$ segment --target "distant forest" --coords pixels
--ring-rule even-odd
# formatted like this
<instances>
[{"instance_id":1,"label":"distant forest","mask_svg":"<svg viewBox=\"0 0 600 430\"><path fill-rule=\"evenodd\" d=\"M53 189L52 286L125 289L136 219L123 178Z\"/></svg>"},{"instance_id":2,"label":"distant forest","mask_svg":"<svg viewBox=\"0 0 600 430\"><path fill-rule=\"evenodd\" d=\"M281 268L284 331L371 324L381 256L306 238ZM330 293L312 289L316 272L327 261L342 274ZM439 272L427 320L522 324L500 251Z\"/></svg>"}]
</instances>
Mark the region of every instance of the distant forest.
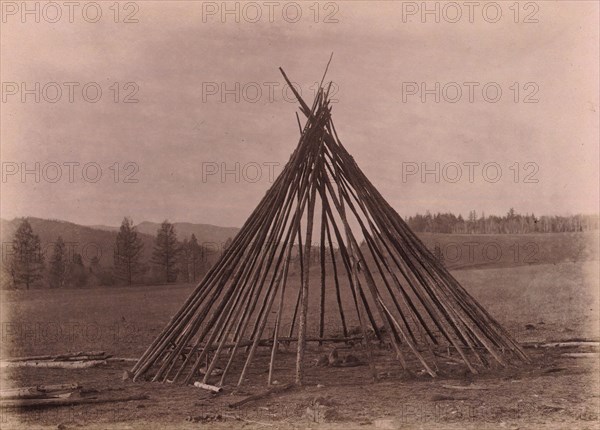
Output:
<instances>
[{"instance_id":1,"label":"distant forest","mask_svg":"<svg viewBox=\"0 0 600 430\"><path fill-rule=\"evenodd\" d=\"M228 238L218 250L199 242L194 234L179 241L174 225L167 221L159 225L151 243L146 243L131 219L125 217L119 230L111 239L112 243L99 242L94 245L101 249L112 249L112 257L101 262L98 256L93 256L88 262L60 235L44 244L26 217L21 220L12 240L2 243L2 269L0 273L0 288L73 288L114 285L195 283L203 277L222 252L232 244L232 237ZM412 230L421 233L473 234L514 234L580 232L599 230L599 215L549 216L536 216L532 214L518 214L511 208L505 216L487 216L483 213L479 216L473 209L465 219L452 213L418 214L405 219ZM431 252L443 263L443 249L436 243ZM320 247L315 245L311 256L316 264L320 260ZM293 262L295 270L301 266L298 252ZM149 253L144 253L144 248L152 248ZM361 247L367 246L363 240Z\"/></svg>"},{"instance_id":2,"label":"distant forest","mask_svg":"<svg viewBox=\"0 0 600 430\"><path fill-rule=\"evenodd\" d=\"M466 220L459 214L458 216L452 213L443 213L431 214L428 210L424 215L418 214L405 219L412 230L417 232L468 234L510 234L543 233L578 232L599 230L599 215L545 216L536 216L532 214L518 214L511 208L504 217L493 215L487 216L482 212L479 217L475 210L471 210Z\"/></svg>"}]
</instances>

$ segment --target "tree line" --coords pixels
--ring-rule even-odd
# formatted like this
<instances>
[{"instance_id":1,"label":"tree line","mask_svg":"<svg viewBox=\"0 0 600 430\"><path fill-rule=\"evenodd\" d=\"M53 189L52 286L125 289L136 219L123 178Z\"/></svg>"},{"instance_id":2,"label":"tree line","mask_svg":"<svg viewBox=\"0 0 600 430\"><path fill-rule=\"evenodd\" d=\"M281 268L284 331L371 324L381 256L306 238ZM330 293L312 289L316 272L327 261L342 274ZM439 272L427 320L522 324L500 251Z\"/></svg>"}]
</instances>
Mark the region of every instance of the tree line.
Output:
<instances>
[{"instance_id":1,"label":"tree line","mask_svg":"<svg viewBox=\"0 0 600 430\"><path fill-rule=\"evenodd\" d=\"M28 220L22 219L7 253L3 253L2 287L29 289L32 285L43 285L50 288L70 288L86 286L148 284L167 283L196 283L208 271L210 264L207 254L211 251L200 245L194 234L180 242L173 224L166 220L158 227L150 260L144 261L144 245L131 219L125 216L115 239L112 267L102 267L97 257L92 258L87 268L80 254L73 252L70 256L62 236L58 236L48 260L42 251L42 246L39 236L35 234ZM537 217L533 214L518 214L512 207L505 216L486 216L483 212L479 217L474 210L470 212L467 219L450 213L439 213L432 215L428 210L424 215L418 214L405 219L414 232L468 234L506 234L580 232L600 229L598 215L550 216ZM433 254L444 264L440 249L432 249ZM315 247L311 255L319 262L319 248ZM296 258L292 263L293 268L299 268L300 259ZM222 249L226 249L231 243L230 237Z\"/></svg>"},{"instance_id":2,"label":"tree line","mask_svg":"<svg viewBox=\"0 0 600 430\"><path fill-rule=\"evenodd\" d=\"M144 261L144 245L131 219L125 216L116 237L113 254L113 267L102 267L97 257L92 258L87 268L80 254L74 252L70 254L63 238L58 235L49 258L44 254L39 236L35 234L28 220L22 219L7 253L3 253L3 287L28 289L34 285L41 285L51 288L70 288L91 285L122 285L168 283L193 283L199 281L208 269L207 248L200 245L194 234L180 242L173 224L166 220L162 222L157 231L150 261Z\"/></svg>"},{"instance_id":3,"label":"tree line","mask_svg":"<svg viewBox=\"0 0 600 430\"><path fill-rule=\"evenodd\" d=\"M406 221L411 229L416 232L470 234L513 234L578 232L599 230L599 215L544 216L537 217L533 214L519 214L512 208L503 216L491 215L487 216L482 212L479 216L475 210L470 211L468 216L465 220L461 214L443 213L431 214L428 210L425 215L419 214L408 217Z\"/></svg>"}]
</instances>

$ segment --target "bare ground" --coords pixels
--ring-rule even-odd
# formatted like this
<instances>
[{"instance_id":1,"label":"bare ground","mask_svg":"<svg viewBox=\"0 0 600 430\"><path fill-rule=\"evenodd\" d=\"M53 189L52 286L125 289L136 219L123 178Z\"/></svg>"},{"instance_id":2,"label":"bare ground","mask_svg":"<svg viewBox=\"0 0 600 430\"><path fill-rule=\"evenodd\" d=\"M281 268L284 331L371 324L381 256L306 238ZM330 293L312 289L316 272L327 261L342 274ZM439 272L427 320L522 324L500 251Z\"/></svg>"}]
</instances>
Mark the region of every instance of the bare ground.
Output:
<instances>
[{"instance_id":1,"label":"bare ground","mask_svg":"<svg viewBox=\"0 0 600 430\"><path fill-rule=\"evenodd\" d=\"M105 366L79 370L23 368L3 374L3 387L78 382L85 388L82 396L102 398L147 393L148 400L23 411L2 410L1 429L62 428L194 429L199 428L434 428L439 429L600 428L600 373L597 348L528 348L531 364L493 369L475 377L449 362L442 364L439 378L404 372L387 350L376 351L378 382L372 382L368 365L351 368L308 367L306 385L235 409L229 404L266 389L267 350L260 352L246 382L237 390L232 379L221 394L213 394L191 386L124 381L120 377L133 364L112 362ZM2 340L3 356L99 349L122 356L136 357L140 353L189 292L187 288L176 288L165 294L165 287L133 291L99 290L58 295L55 302L29 292L3 296L4 303L11 303L11 327L3 326ZM597 340L597 294L587 274L597 270L597 263L573 264L562 266L544 265L511 269L459 272L456 277L521 341L538 342L586 337ZM280 386L290 382L293 374L294 352L281 350L275 376ZM51 322L70 327L72 336L53 339L47 332L43 337L33 322L45 321L47 331ZM77 321L93 323L96 335L92 336L72 327ZM328 351L330 347L312 347L307 363L314 362L318 355ZM590 355L573 358L563 354L575 352L596 352ZM355 345L351 352L362 359L366 358L360 347ZM481 287L482 278L495 285L493 289ZM138 328L128 330L123 317ZM73 310L68 319L64 317L65 309Z\"/></svg>"}]
</instances>

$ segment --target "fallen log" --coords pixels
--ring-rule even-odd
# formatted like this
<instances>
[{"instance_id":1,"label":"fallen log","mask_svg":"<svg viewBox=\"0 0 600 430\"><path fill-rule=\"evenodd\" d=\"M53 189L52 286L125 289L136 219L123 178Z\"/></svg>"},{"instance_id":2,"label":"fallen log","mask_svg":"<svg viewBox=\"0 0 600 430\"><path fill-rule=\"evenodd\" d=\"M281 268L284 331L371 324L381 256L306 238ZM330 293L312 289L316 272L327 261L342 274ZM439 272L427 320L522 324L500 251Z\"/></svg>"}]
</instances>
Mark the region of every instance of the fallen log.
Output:
<instances>
[{"instance_id":1,"label":"fallen log","mask_svg":"<svg viewBox=\"0 0 600 430\"><path fill-rule=\"evenodd\" d=\"M82 387L78 384L72 384L44 385L0 390L0 399L32 398L47 396L48 394L66 391L74 391Z\"/></svg>"},{"instance_id":2,"label":"fallen log","mask_svg":"<svg viewBox=\"0 0 600 430\"><path fill-rule=\"evenodd\" d=\"M48 397L47 393L38 390L34 388L25 388L13 390L7 390L0 392L0 400L15 399L37 398Z\"/></svg>"},{"instance_id":3,"label":"fallen log","mask_svg":"<svg viewBox=\"0 0 600 430\"><path fill-rule=\"evenodd\" d=\"M106 360L112 357L113 356L105 354L103 355L85 355L74 357L60 358L56 358L50 361L87 361L102 360Z\"/></svg>"},{"instance_id":4,"label":"fallen log","mask_svg":"<svg viewBox=\"0 0 600 430\"><path fill-rule=\"evenodd\" d=\"M0 368L30 367L54 368L75 369L80 369L98 366L103 364L107 364L106 360L89 360L85 361L7 361L9 362L4 361L0 362Z\"/></svg>"},{"instance_id":5,"label":"fallen log","mask_svg":"<svg viewBox=\"0 0 600 430\"><path fill-rule=\"evenodd\" d=\"M144 394L145 395L138 395L117 397L100 399L96 398L79 398L77 399L61 398L29 399L19 399L2 401L0 406L7 408L23 409L32 408L50 407L69 406L84 404L95 404L119 402L146 400L150 397Z\"/></svg>"},{"instance_id":6,"label":"fallen log","mask_svg":"<svg viewBox=\"0 0 600 430\"><path fill-rule=\"evenodd\" d=\"M11 397L0 398L0 409L5 405L9 405L13 402L20 400L32 400L55 399L64 399L69 398L75 394L80 392L76 391L52 392L53 393L37 392L33 391L29 392L24 391Z\"/></svg>"},{"instance_id":7,"label":"fallen log","mask_svg":"<svg viewBox=\"0 0 600 430\"><path fill-rule=\"evenodd\" d=\"M73 390L81 388L81 385L77 383L73 383L69 384L65 384L43 385L38 385L37 388L38 390L48 392L67 390Z\"/></svg>"},{"instance_id":8,"label":"fallen log","mask_svg":"<svg viewBox=\"0 0 600 430\"><path fill-rule=\"evenodd\" d=\"M290 383L283 386L271 388L261 393L256 394L248 397L240 401L232 403L227 406L230 408L236 408L244 405L251 402L265 398L269 396L277 393L281 393L290 389L296 385L294 383Z\"/></svg>"},{"instance_id":9,"label":"fallen log","mask_svg":"<svg viewBox=\"0 0 600 430\"><path fill-rule=\"evenodd\" d=\"M214 385L205 384L201 382L198 381L193 384L196 387L218 393L222 391L222 387L212 386Z\"/></svg>"},{"instance_id":10,"label":"fallen log","mask_svg":"<svg viewBox=\"0 0 600 430\"><path fill-rule=\"evenodd\" d=\"M70 353L55 355L44 355L34 356L16 357L1 359L5 362L24 361L31 361L54 360L67 360L73 358L87 359L84 357L105 357L107 358L111 356L102 351L96 352L84 352Z\"/></svg>"},{"instance_id":11,"label":"fallen log","mask_svg":"<svg viewBox=\"0 0 600 430\"><path fill-rule=\"evenodd\" d=\"M140 360L137 358L133 358L115 357L109 357L111 358L107 358L106 361L111 362L137 362Z\"/></svg>"}]
</instances>

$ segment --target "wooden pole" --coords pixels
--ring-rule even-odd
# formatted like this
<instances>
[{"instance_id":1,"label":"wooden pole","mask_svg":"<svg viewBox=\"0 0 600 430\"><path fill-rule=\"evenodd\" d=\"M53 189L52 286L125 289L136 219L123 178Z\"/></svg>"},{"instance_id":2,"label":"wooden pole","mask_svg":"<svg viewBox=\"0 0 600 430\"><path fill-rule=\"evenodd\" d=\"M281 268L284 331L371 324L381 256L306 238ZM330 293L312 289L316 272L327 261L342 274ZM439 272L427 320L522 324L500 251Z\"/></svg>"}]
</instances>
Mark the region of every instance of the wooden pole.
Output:
<instances>
[{"instance_id":1,"label":"wooden pole","mask_svg":"<svg viewBox=\"0 0 600 430\"><path fill-rule=\"evenodd\" d=\"M252 244L250 254L255 253L262 254L262 259L259 268L262 267L266 253L265 249L261 246L265 243L266 233L270 230L269 225L263 223L253 235L257 240ZM194 352L200 345L206 335L215 323L215 318L220 318L220 312L214 312L212 321L207 324L204 330L196 342L190 353L177 373L174 379L177 379L192 357ZM289 197L286 204L277 203L276 207L271 207L270 210L278 214L287 213L290 207L291 200ZM243 270L238 270L235 280L230 286L227 298L232 294L234 285L235 287L244 273L251 273L246 271L246 265L241 265ZM285 198L286 195L290 196L288 187L283 187L276 193L275 198L280 201ZM200 365L203 353L202 351L186 380L187 382L194 376L193 374ZM188 336L195 333L204 317L203 315L201 318L197 318L195 325L187 330ZM205 305L205 313L207 313L216 299L213 294L213 300ZM274 236L277 229L271 230L271 237L266 239L269 240ZM224 306L224 302L229 299L221 299L221 306ZM298 175L297 170L294 173L297 181ZM211 342L215 339L213 335L209 339ZM257 270L255 278L261 272ZM165 380L168 376L169 371L164 376ZM155 378L160 376L160 369ZM171 359L172 363L170 369L175 363ZM217 290L218 293L222 287Z\"/></svg>"},{"instance_id":2,"label":"wooden pole","mask_svg":"<svg viewBox=\"0 0 600 430\"><path fill-rule=\"evenodd\" d=\"M273 201L285 186L287 178L296 171L295 166L302 158L303 149L299 146L292 155L282 174L278 177L273 186L247 220L239 234L235 237L231 247L227 249L225 253L213 267L179 311L143 355L131 371L134 375L134 381L142 374L147 371L163 352L168 345L173 344L173 339L186 327L196 311L211 291L216 285L217 279L227 274L227 266L235 264L239 260L241 252L254 235L256 228L266 215L264 210L273 210ZM167 362L171 361L178 357L180 351L174 350ZM185 346L185 340L179 340L179 346ZM187 333L195 331L190 329Z\"/></svg>"},{"instance_id":3,"label":"wooden pole","mask_svg":"<svg viewBox=\"0 0 600 430\"><path fill-rule=\"evenodd\" d=\"M240 345L251 315L258 299L258 294L253 293L253 298L245 310L239 322L235 337L237 338L236 343L231 352L228 362L221 379L221 384L223 384L237 351ZM303 208L306 200L306 196L303 196L301 201L299 202L299 206L296 208L292 224L287 234L286 243L290 240L291 232L294 231L296 225L294 220L298 219L301 214L301 208ZM256 277L254 284L259 284ZM302 170L306 172L306 167ZM264 271L267 273L268 269ZM262 284L261 280L260 284Z\"/></svg>"},{"instance_id":4,"label":"wooden pole","mask_svg":"<svg viewBox=\"0 0 600 430\"><path fill-rule=\"evenodd\" d=\"M300 317L298 331L297 357L296 360L296 384L302 385L304 373L304 360L306 344L308 308L308 292L310 280L310 260L312 244L311 242L312 236L314 208L315 204L315 187L313 181L312 189L310 193L307 217L307 225L304 258L304 270L302 288Z\"/></svg>"},{"instance_id":5,"label":"wooden pole","mask_svg":"<svg viewBox=\"0 0 600 430\"><path fill-rule=\"evenodd\" d=\"M268 381L268 385L271 385L273 380L274 366L275 358L278 347L278 334L281 322L281 318L284 304L285 290L287 280L288 270L290 261L289 254L285 264L285 271L283 279L283 284L281 290L280 300L278 305L276 321L274 330L273 335L273 343L270 360L269 368ZM292 242L292 248L293 246L293 240Z\"/></svg>"},{"instance_id":6,"label":"wooden pole","mask_svg":"<svg viewBox=\"0 0 600 430\"><path fill-rule=\"evenodd\" d=\"M454 290L447 288L443 277L436 276L435 269L436 265L431 263L433 258L427 254L430 254L418 239L408 237L408 242L412 245L412 249L419 253L418 261L422 263L427 276L431 278L434 283L437 277L437 291L435 287L427 287L428 281L424 279L423 281L430 294L436 295L443 292L444 296L439 296L434 299L463 342L470 347L477 358L480 358L470 339L471 338L483 343L494 358L502 364L503 361L501 357L495 350L494 346L487 341L485 337L481 336L477 330L482 327L480 323L481 318L472 313L467 317L463 316L461 310L469 313L469 306L464 304L456 306L449 306L446 302L452 302L452 296L457 294L458 288ZM389 206L372 186L360 171L354 162L345 165L352 167L364 181L368 184L373 195L379 196L383 204L383 209L390 209ZM406 237L407 235L416 237L394 212L396 221L399 225L395 227ZM345 152L346 161L350 158ZM448 278L453 279L449 275Z\"/></svg>"},{"instance_id":7,"label":"wooden pole","mask_svg":"<svg viewBox=\"0 0 600 430\"><path fill-rule=\"evenodd\" d=\"M288 233L288 238L295 231L297 230L305 205L308 199L308 194L306 184L309 179L309 168L312 164L314 157L311 156L306 158L302 172L305 172L300 176L303 176L304 186L299 186L298 190L300 190L298 204L291 224ZM240 321L239 334L236 334L237 340L230 355L229 360L221 378L220 384L222 385L229 370L238 349L242 341L242 338L248 324L250 315L254 309L254 305L259 296L256 296L253 303L246 308L245 315Z\"/></svg>"},{"instance_id":8,"label":"wooden pole","mask_svg":"<svg viewBox=\"0 0 600 430\"><path fill-rule=\"evenodd\" d=\"M329 247L331 255L334 280L336 292L336 298L340 315L344 338L348 336L347 326L342 303L341 295L336 262L335 257L335 251L333 246L330 232L328 222L325 223L328 242Z\"/></svg>"},{"instance_id":9,"label":"wooden pole","mask_svg":"<svg viewBox=\"0 0 600 430\"><path fill-rule=\"evenodd\" d=\"M262 219L264 210L272 205L272 201L279 189L285 186L287 177L294 172L294 166L299 159L301 151L299 146L291 156L282 173L276 180L271 189L260 202L244 224L240 232L234 239L232 244L221 258L209 271L180 309L148 348L130 372L135 373L134 380L148 369L167 345L171 343L175 330L183 325L183 321L190 316L204 299L205 295L201 294L204 290L208 290L214 281L230 262L244 245L244 241L250 240L254 228Z\"/></svg>"},{"instance_id":10,"label":"wooden pole","mask_svg":"<svg viewBox=\"0 0 600 430\"><path fill-rule=\"evenodd\" d=\"M325 252L325 246L326 224L327 222L325 209L322 203L321 208L322 213L321 222L320 251L321 281L319 313L320 317L319 322L319 336L322 337L324 336L325 315L325 299L326 281Z\"/></svg>"}]
</instances>

